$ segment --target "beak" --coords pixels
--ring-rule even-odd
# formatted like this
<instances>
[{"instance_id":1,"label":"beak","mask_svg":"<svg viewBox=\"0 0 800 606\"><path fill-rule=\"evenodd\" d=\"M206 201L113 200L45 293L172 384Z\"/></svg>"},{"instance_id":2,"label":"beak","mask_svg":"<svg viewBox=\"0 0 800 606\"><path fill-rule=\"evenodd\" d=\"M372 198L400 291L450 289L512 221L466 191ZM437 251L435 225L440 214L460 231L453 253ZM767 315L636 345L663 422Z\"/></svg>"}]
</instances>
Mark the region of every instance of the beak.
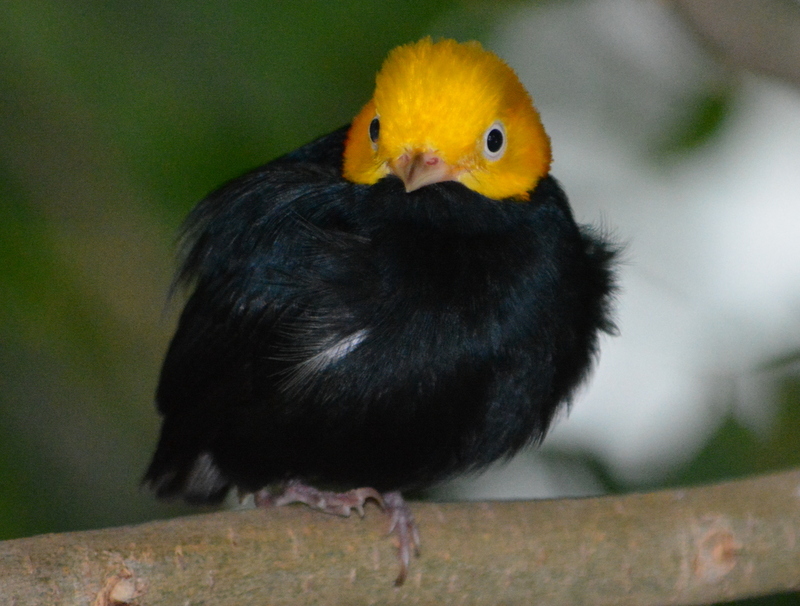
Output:
<instances>
[{"instance_id":1,"label":"beak","mask_svg":"<svg viewBox=\"0 0 800 606\"><path fill-rule=\"evenodd\" d=\"M397 176L404 182L406 193L411 192L431 184L446 181L456 180L459 172L433 152L406 152L390 163L391 173Z\"/></svg>"}]
</instances>

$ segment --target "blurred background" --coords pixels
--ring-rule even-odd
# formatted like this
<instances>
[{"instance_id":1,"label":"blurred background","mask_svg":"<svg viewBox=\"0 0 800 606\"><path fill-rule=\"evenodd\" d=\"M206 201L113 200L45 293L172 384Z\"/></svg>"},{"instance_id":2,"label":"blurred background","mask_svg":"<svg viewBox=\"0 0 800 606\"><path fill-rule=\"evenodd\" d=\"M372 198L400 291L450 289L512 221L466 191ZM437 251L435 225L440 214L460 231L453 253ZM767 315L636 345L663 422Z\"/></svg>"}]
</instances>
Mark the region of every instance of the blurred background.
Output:
<instances>
[{"instance_id":1,"label":"blurred background","mask_svg":"<svg viewBox=\"0 0 800 606\"><path fill-rule=\"evenodd\" d=\"M138 486L160 428L152 398L160 365L183 299L168 300L177 230L184 215L213 187L349 121L371 94L374 75L389 48L428 35L480 40L514 66L532 94L554 144L553 174L563 183L580 222L598 224L625 247L617 314L619 336L604 338L598 369L541 448L477 478L459 479L426 495L438 499L574 496L721 480L800 465L800 3L791 0L739 1L574 0L514 2L371 0L270 2L251 0L177 0L162 2L7 0L0 5L0 539L139 522L189 511L181 506L158 503ZM778 603L798 603L798 596L781 596Z\"/></svg>"}]
</instances>

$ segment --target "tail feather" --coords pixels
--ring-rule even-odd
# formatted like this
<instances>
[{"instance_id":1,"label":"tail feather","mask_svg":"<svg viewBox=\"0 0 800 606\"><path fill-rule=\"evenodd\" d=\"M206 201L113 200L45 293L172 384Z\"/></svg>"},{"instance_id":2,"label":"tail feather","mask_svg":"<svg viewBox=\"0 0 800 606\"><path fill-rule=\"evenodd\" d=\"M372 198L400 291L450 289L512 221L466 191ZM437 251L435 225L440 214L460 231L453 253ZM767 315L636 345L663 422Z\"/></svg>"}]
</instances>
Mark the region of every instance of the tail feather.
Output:
<instances>
[{"instance_id":1,"label":"tail feather","mask_svg":"<svg viewBox=\"0 0 800 606\"><path fill-rule=\"evenodd\" d=\"M194 457L177 459L165 457L160 445L143 479L143 484L155 492L157 497L166 499L180 497L192 504L212 504L222 502L231 487L231 483L224 475L217 465L211 453L207 451L198 452Z\"/></svg>"}]
</instances>

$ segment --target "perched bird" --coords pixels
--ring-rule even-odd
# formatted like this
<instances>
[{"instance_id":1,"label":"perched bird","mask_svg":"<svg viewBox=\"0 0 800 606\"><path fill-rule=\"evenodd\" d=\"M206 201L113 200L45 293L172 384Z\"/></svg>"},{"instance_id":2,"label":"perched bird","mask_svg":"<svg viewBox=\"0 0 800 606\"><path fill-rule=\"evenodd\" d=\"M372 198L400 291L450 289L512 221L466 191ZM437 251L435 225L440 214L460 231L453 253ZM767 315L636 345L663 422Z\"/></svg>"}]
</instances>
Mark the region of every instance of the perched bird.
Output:
<instances>
[{"instance_id":1,"label":"perched bird","mask_svg":"<svg viewBox=\"0 0 800 606\"><path fill-rule=\"evenodd\" d=\"M181 496L190 502L219 502L233 486L265 506L301 501L330 513L362 512L365 500L374 499L389 512L400 543L401 584L419 542L413 518L400 492L426 487L462 472L477 470L543 438L555 413L585 376L597 349L598 331L612 329L609 311L614 279L614 248L590 229L577 226L563 191L550 175L551 146L530 97L510 67L478 44L426 39L393 49L378 73L374 95L350 124L222 186L195 207L184 225L184 259L177 281L194 287L164 361L156 396L164 427L145 480L160 497Z\"/></svg>"}]
</instances>

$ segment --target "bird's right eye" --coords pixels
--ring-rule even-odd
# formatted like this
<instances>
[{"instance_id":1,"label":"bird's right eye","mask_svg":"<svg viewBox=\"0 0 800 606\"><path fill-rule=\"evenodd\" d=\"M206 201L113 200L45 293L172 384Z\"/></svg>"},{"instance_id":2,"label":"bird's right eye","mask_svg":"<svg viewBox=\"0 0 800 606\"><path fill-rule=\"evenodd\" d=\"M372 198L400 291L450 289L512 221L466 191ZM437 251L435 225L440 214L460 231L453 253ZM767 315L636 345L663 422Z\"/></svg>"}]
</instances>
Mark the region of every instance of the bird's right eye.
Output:
<instances>
[{"instance_id":1,"label":"bird's right eye","mask_svg":"<svg viewBox=\"0 0 800 606\"><path fill-rule=\"evenodd\" d=\"M370 140L374 143L376 143L378 139L380 131L380 123L378 117L372 119L369 125L369 134Z\"/></svg>"}]
</instances>

